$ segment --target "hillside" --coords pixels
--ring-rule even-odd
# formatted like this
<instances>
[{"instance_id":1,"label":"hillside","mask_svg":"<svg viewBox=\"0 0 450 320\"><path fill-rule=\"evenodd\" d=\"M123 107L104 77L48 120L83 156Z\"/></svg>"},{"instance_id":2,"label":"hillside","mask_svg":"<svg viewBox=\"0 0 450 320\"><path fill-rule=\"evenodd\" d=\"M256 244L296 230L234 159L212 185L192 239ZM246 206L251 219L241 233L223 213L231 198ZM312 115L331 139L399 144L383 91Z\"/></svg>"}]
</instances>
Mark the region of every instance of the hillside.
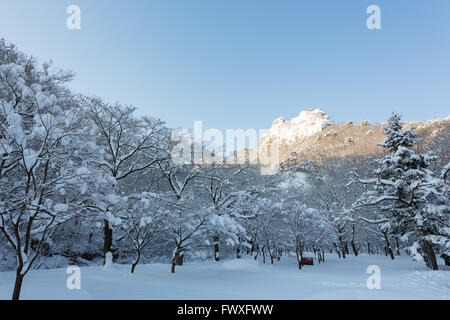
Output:
<instances>
[{"instance_id":1,"label":"hillside","mask_svg":"<svg viewBox=\"0 0 450 320\"><path fill-rule=\"evenodd\" d=\"M385 124L373 124L366 120L359 123L350 122L344 123L332 123L326 113L319 109L312 109L307 111L302 111L299 116L289 120L280 117L274 121L272 127L263 134L259 141L257 153L263 167L276 167L277 162L285 165L305 159L314 160L319 160L323 158L378 154L383 152L382 148L377 145L385 139L383 128ZM450 125L450 117L422 122L408 122L404 124L405 128L414 127L416 132L422 137L423 144L428 144L438 137L448 136ZM254 152L245 150L251 156ZM274 153L273 150L279 150L279 154Z\"/></svg>"}]
</instances>

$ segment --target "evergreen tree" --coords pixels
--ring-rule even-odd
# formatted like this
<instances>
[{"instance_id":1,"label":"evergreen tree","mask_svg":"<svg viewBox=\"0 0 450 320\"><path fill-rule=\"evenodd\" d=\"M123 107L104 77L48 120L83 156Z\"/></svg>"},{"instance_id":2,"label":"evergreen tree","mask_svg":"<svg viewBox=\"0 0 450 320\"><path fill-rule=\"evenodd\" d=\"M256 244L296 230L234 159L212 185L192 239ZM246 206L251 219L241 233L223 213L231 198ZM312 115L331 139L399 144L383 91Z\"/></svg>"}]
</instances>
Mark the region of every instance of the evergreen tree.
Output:
<instances>
[{"instance_id":1,"label":"evergreen tree","mask_svg":"<svg viewBox=\"0 0 450 320\"><path fill-rule=\"evenodd\" d=\"M374 178L359 181L374 188L367 192L356 202L355 208L363 206L382 206L384 210L390 210L389 230L394 233L398 233L402 240L409 244L408 252L417 260L425 260L428 266L434 270L438 270L435 251L447 252L450 246L449 235L449 218L448 185L436 174L430 168L437 158L429 154L419 154L412 148L417 142L417 136L410 130L403 130L400 116L395 113L389 119L388 126L385 130L387 137L385 142L381 144L389 152L381 159L377 160L378 167L374 172Z\"/></svg>"}]
</instances>

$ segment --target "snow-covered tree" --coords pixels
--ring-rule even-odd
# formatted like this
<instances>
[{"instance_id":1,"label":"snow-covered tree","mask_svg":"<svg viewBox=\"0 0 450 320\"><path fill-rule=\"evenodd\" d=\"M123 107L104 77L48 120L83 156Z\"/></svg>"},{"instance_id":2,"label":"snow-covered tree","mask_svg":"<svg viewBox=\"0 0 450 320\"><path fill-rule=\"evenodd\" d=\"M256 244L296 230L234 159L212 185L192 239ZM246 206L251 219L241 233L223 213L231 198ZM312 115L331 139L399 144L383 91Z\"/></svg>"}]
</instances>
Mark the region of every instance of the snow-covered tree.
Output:
<instances>
[{"instance_id":1,"label":"snow-covered tree","mask_svg":"<svg viewBox=\"0 0 450 320\"><path fill-rule=\"evenodd\" d=\"M220 261L220 240L225 238L225 242L228 246L237 245L236 252L238 257L240 254L241 239L245 244L245 231L239 221L245 214L243 211L243 199L248 200L247 194L243 189L245 167L239 167L227 165L215 164L204 166L203 173L202 172L204 190L207 194L206 201L210 203L211 216L209 220L208 231L211 235L213 241L214 255L214 261Z\"/></svg>"},{"instance_id":2,"label":"snow-covered tree","mask_svg":"<svg viewBox=\"0 0 450 320\"><path fill-rule=\"evenodd\" d=\"M13 295L13 299L19 299L23 278L33 266L50 231L56 224L66 221L76 212L80 214L87 211L100 210L104 205L104 190L99 185L111 183L101 173L92 166L93 161L101 161L101 157L94 139L90 138L93 131L92 124L79 107L69 90L63 85L72 78L71 73L52 69L50 63L39 67L34 59L23 54L1 39L0 47L0 230L16 254L17 259L16 278Z\"/></svg>"},{"instance_id":3,"label":"snow-covered tree","mask_svg":"<svg viewBox=\"0 0 450 320\"><path fill-rule=\"evenodd\" d=\"M314 248L317 252L318 260L321 262L323 258L324 251L321 245L323 242L325 237L329 235L329 222L321 212L313 208L309 208L304 204L300 203L297 201L291 201L286 204L288 210L283 213L286 215L286 221L288 228L288 234L295 251L299 269L302 269L302 261L305 248L309 245L310 248Z\"/></svg>"},{"instance_id":4,"label":"snow-covered tree","mask_svg":"<svg viewBox=\"0 0 450 320\"><path fill-rule=\"evenodd\" d=\"M195 191L199 189L196 184L200 171L188 165L176 164L169 159L158 162L159 170L166 187L160 192L160 198L163 200L164 210L168 212L167 222L171 231L175 246L172 257L171 266L171 272L174 273L176 265L182 265L185 252L191 249L200 242L194 240L204 231L208 217L207 211L195 198Z\"/></svg>"},{"instance_id":5,"label":"snow-covered tree","mask_svg":"<svg viewBox=\"0 0 450 320\"><path fill-rule=\"evenodd\" d=\"M134 273L135 269L141 258L144 250L151 242L156 240L166 229L165 219L167 218L167 214L161 210L158 206L152 205L155 198L153 194L145 192L136 194L124 197L119 215L121 220L121 228L125 234L127 239L131 244L136 253L136 256L132 263L131 269L131 273Z\"/></svg>"},{"instance_id":6,"label":"snow-covered tree","mask_svg":"<svg viewBox=\"0 0 450 320\"><path fill-rule=\"evenodd\" d=\"M307 174L306 181L310 187L305 191L308 195L305 200L309 207L315 208L321 212L326 218L333 233L331 234L332 244L339 257L345 258L350 252L348 245L349 239L356 256L357 253L354 236L353 238L355 225L346 218L346 207L350 205L353 197L355 197L355 191L344 187L348 176L348 166L350 162L345 159L329 159L321 163L307 162L300 168Z\"/></svg>"},{"instance_id":7,"label":"snow-covered tree","mask_svg":"<svg viewBox=\"0 0 450 320\"><path fill-rule=\"evenodd\" d=\"M106 253L112 251L113 237L112 225L116 220L119 209L115 207L114 203L121 203L119 198L129 192L124 184L126 180L132 185L149 170L153 169L156 163L160 160L167 142L168 132L163 121L149 117L137 118L134 113L136 108L129 106L124 106L117 103L113 105L106 103L97 97L82 97L81 102L98 128L97 143L103 148L104 160L97 164L112 176L115 181L115 187L118 200L113 202L104 218L104 257Z\"/></svg>"},{"instance_id":8,"label":"snow-covered tree","mask_svg":"<svg viewBox=\"0 0 450 320\"><path fill-rule=\"evenodd\" d=\"M374 177L367 179L358 178L358 182L372 187L355 203L354 208L359 208L367 206L383 206L383 210L390 210L390 221L385 222L390 230L394 230L401 235L401 240L409 242L409 253L417 260L425 259L428 266L434 270L438 269L435 250L448 252L450 246L449 211L449 193L448 184L434 172L430 168L436 160L435 156L428 154L418 154L413 148L418 138L411 129L403 130L400 116L394 113L390 118L385 132L387 136L386 141L381 144L387 151L387 155L377 161L378 168L373 173Z\"/></svg>"}]
</instances>

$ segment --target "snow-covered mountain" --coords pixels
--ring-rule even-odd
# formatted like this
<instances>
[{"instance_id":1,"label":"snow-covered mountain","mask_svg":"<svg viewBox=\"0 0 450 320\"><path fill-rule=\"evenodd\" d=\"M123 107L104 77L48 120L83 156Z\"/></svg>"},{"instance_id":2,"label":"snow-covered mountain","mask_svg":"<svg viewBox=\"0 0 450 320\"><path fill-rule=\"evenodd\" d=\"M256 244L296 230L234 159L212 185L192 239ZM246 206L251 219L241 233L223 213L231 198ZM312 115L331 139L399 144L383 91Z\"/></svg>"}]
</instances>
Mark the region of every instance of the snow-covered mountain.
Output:
<instances>
[{"instance_id":1,"label":"snow-covered mountain","mask_svg":"<svg viewBox=\"0 0 450 320\"><path fill-rule=\"evenodd\" d=\"M383 128L385 124L371 124L367 119L358 124L350 121L346 123L333 123L325 112L320 109L312 109L302 112L296 117L290 120L279 118L274 121L272 127L263 134L259 141L257 153L262 166L275 168L279 164L288 164L293 161L297 162L302 159L318 159L326 157L340 157L350 155L361 155L376 154L382 152L382 148L377 145L385 139ZM449 135L450 117L422 122L413 122L405 123L404 127L415 127L417 132L424 138L424 143L429 142L439 136Z\"/></svg>"},{"instance_id":2,"label":"snow-covered mountain","mask_svg":"<svg viewBox=\"0 0 450 320\"><path fill-rule=\"evenodd\" d=\"M307 111L301 111L299 115L290 120L287 120L283 118L279 118L274 121L272 127L263 134L260 139L260 144L262 148L266 145L275 141L281 144L294 143L321 131L326 127L332 123L327 114L320 109L311 109Z\"/></svg>"}]
</instances>

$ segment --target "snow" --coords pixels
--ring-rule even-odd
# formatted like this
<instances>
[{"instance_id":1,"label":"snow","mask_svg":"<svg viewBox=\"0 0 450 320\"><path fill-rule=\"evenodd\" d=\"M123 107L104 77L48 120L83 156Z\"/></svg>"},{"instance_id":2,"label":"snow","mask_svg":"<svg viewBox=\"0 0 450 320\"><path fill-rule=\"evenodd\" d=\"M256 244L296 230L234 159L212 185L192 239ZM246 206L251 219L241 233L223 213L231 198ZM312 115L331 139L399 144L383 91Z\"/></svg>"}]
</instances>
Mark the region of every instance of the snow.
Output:
<instances>
[{"instance_id":1,"label":"snow","mask_svg":"<svg viewBox=\"0 0 450 320\"><path fill-rule=\"evenodd\" d=\"M437 270L429 244L437 254L447 258L450 254L450 239L448 165L438 174L437 170L446 159L445 123L439 124L445 131L430 129L429 153L422 153L422 148L414 148L418 137L410 128L404 131L400 115L393 113L385 130L387 140L381 144L388 152L373 160L354 161L353 157L304 163L297 167L298 154L308 151L308 137L322 130L325 135L336 135L328 116L320 109L305 110L292 120L278 119L261 138L258 151L262 176L256 166L183 166L171 159L173 142L168 139L172 130L159 119L138 116L132 106L105 103L99 98L73 94L64 83L72 77L45 64L41 67L31 58L0 39L0 204L2 216L0 238L0 270L13 271L18 261L25 264L22 275L33 269L25 279L24 298L59 298L67 296L65 270L36 271L35 269L66 267L71 263L89 266L83 270L84 290L70 293L76 298L295 298L328 297L361 298L397 297L448 296L448 268L438 272L428 272L423 262L419 265L405 257L393 262L383 257L361 257L340 261L333 255L326 263L299 271L294 258L285 258L277 265L266 265L247 259L200 263L199 257L210 258L212 251L211 240L219 245L223 257L233 257L236 249L254 246L267 248L271 254L307 248L339 252L349 240L364 250L379 252L392 246L419 261L428 255L429 266ZM142 256L142 262L169 260L170 250L175 247L174 254L184 254L188 262L173 275L166 264L139 265L135 277L129 277L130 266L118 264ZM79 256L101 263L104 238L100 222L106 218L113 232L116 261L108 254L105 268L96 267ZM383 272L383 291L369 294L365 285L367 265L381 265ZM14 272L0 274L0 296L10 296ZM278 177L264 177L278 171L282 160L287 156L285 169ZM358 140L358 135L346 135L348 144ZM301 148L287 155L291 143ZM42 243L42 250L35 251L35 241ZM194 142L194 149L198 151L202 147ZM364 173L365 179L359 179L358 172ZM353 171L356 177L349 183Z\"/></svg>"},{"instance_id":2,"label":"snow","mask_svg":"<svg viewBox=\"0 0 450 320\"><path fill-rule=\"evenodd\" d=\"M151 217L143 217L140 219L140 223L139 226L143 228L144 227L151 224L153 222L153 218Z\"/></svg>"},{"instance_id":3,"label":"snow","mask_svg":"<svg viewBox=\"0 0 450 320\"><path fill-rule=\"evenodd\" d=\"M324 128L332 123L328 116L320 109L313 109L306 111L301 111L299 115L290 120L287 120L283 118L279 118L275 120L271 128L264 133L259 142L264 143L264 141L273 141L273 139L279 140L281 144L288 142L293 142L297 138L305 138L323 130Z\"/></svg>"},{"instance_id":4,"label":"snow","mask_svg":"<svg viewBox=\"0 0 450 320\"><path fill-rule=\"evenodd\" d=\"M284 173L283 172L281 181L278 185L278 189L279 188L283 190L289 190L293 188L300 189L305 189L309 187L307 178L309 178L307 174L303 172L294 172L292 173Z\"/></svg>"},{"instance_id":5,"label":"snow","mask_svg":"<svg viewBox=\"0 0 450 320\"><path fill-rule=\"evenodd\" d=\"M130 265L117 265L105 272L102 267L81 267L81 290L68 290L65 285L67 278L66 269L40 270L33 270L25 277L22 293L22 299L232 299L411 299L450 299L450 269L444 266L438 271L427 270L423 263L413 262L406 256L397 257L394 261L385 256L361 255L357 257L351 256L344 260L340 260L334 255L326 255L326 263L306 266L300 272L296 267L296 263L294 257L285 257L273 265L267 264L247 258L217 262L192 262L178 267L175 274L170 273L168 264L158 264L138 265L134 275L130 275ZM381 270L381 290L370 290L365 286L369 275L366 271L369 265L378 265ZM0 299L9 299L12 291L14 276L14 272L2 272L0 276Z\"/></svg>"},{"instance_id":6,"label":"snow","mask_svg":"<svg viewBox=\"0 0 450 320\"><path fill-rule=\"evenodd\" d=\"M111 252L107 252L106 254L105 263L103 267L103 271L108 271L114 268L113 259L112 253Z\"/></svg>"},{"instance_id":7,"label":"snow","mask_svg":"<svg viewBox=\"0 0 450 320\"><path fill-rule=\"evenodd\" d=\"M281 147L287 145L298 142L299 143L303 141L307 138L321 131L332 123L327 114L320 109L311 109L307 111L301 111L299 115L289 120L283 118L279 118L274 121L270 129L266 130L261 136L258 145L258 153L260 162L264 164L261 169L264 175L271 175L279 171L278 164Z\"/></svg>"},{"instance_id":8,"label":"snow","mask_svg":"<svg viewBox=\"0 0 450 320\"><path fill-rule=\"evenodd\" d=\"M36 164L38 158L38 154L36 151L26 148L23 152L23 158L24 164L26 169L29 170Z\"/></svg>"},{"instance_id":9,"label":"snow","mask_svg":"<svg viewBox=\"0 0 450 320\"><path fill-rule=\"evenodd\" d=\"M69 208L70 207L66 204L61 203L54 205L54 209L58 212L64 212L68 210Z\"/></svg>"}]
</instances>

